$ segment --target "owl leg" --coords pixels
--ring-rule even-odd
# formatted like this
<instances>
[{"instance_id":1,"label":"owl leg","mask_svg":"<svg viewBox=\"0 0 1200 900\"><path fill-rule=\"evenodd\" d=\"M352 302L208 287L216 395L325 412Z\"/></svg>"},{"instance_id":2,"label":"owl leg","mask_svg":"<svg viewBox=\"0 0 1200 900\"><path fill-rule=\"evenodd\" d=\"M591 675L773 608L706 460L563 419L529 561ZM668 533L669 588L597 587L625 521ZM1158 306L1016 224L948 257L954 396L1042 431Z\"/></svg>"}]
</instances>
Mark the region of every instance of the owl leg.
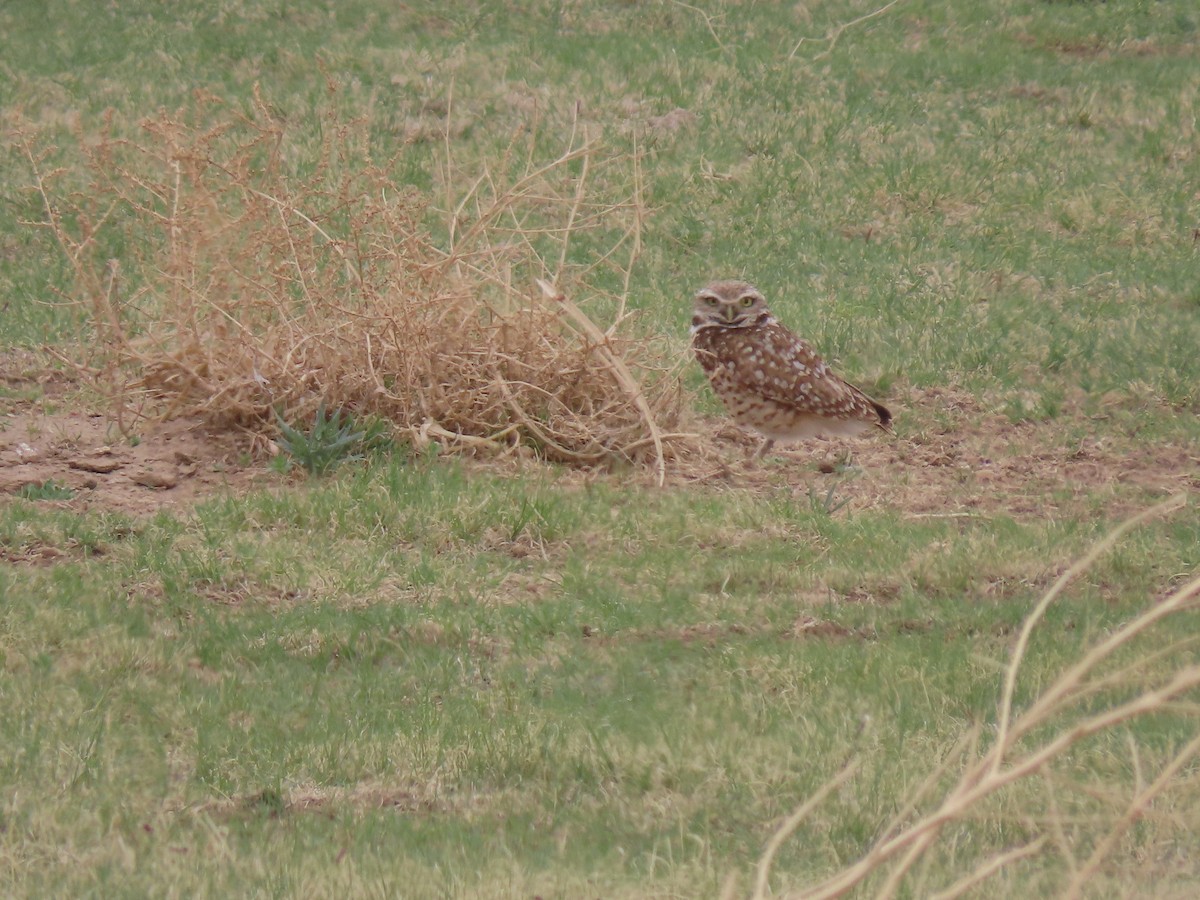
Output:
<instances>
[{"instance_id":1,"label":"owl leg","mask_svg":"<svg viewBox=\"0 0 1200 900\"><path fill-rule=\"evenodd\" d=\"M775 439L765 438L762 443L752 457L750 462L757 462L775 445Z\"/></svg>"}]
</instances>

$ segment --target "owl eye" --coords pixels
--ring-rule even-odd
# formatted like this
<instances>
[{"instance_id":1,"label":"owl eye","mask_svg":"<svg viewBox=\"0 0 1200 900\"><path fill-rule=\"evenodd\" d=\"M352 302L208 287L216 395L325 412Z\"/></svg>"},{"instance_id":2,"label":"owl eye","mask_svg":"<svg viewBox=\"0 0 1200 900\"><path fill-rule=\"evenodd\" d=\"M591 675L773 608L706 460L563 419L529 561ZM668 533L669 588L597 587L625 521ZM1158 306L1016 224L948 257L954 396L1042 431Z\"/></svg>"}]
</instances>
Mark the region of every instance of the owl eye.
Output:
<instances>
[{"instance_id":1,"label":"owl eye","mask_svg":"<svg viewBox=\"0 0 1200 900\"><path fill-rule=\"evenodd\" d=\"M714 296L709 295L704 298L707 305L711 307L715 307L719 304L719 300Z\"/></svg>"},{"instance_id":2,"label":"owl eye","mask_svg":"<svg viewBox=\"0 0 1200 900\"><path fill-rule=\"evenodd\" d=\"M741 307L746 308L752 307L756 299L752 296L748 295L747 296L743 296L740 300Z\"/></svg>"}]
</instances>

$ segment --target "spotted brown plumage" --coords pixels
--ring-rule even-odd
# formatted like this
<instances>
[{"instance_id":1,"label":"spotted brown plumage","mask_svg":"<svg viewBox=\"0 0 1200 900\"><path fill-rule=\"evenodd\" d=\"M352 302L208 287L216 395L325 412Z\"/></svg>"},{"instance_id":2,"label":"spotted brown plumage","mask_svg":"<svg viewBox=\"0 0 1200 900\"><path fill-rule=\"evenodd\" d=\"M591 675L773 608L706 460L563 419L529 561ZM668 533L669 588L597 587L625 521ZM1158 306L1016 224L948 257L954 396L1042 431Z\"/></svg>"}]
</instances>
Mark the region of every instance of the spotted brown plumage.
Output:
<instances>
[{"instance_id":1,"label":"spotted brown plumage","mask_svg":"<svg viewBox=\"0 0 1200 900\"><path fill-rule=\"evenodd\" d=\"M794 441L821 435L857 435L876 427L888 431L893 415L883 406L834 374L811 346L780 323L769 310L761 293L752 285L742 281L716 281L696 293L691 330L693 349L713 388L737 424L761 435L765 439L755 456L759 457L778 440Z\"/></svg>"}]
</instances>

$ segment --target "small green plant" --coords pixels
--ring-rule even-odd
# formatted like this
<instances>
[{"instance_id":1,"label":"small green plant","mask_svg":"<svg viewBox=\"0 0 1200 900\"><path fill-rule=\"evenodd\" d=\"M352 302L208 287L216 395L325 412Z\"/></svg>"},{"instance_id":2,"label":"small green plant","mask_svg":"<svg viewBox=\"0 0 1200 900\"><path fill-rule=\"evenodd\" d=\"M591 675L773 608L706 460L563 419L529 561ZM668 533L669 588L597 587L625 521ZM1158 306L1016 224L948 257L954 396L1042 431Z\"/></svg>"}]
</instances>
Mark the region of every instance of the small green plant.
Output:
<instances>
[{"instance_id":1,"label":"small green plant","mask_svg":"<svg viewBox=\"0 0 1200 900\"><path fill-rule=\"evenodd\" d=\"M357 421L357 425L361 430L362 434L360 445L364 454L371 454L384 452L394 449L396 445L393 435L393 424L385 418L371 415Z\"/></svg>"},{"instance_id":2,"label":"small green plant","mask_svg":"<svg viewBox=\"0 0 1200 900\"><path fill-rule=\"evenodd\" d=\"M854 461L853 451L848 448L839 453L833 465L833 471L838 474L843 476L847 479L852 477L856 477L861 474L861 470Z\"/></svg>"},{"instance_id":3,"label":"small green plant","mask_svg":"<svg viewBox=\"0 0 1200 900\"><path fill-rule=\"evenodd\" d=\"M280 431L279 444L289 460L299 464L311 475L325 475L341 463L361 460L364 441L368 436L368 430L357 430L357 426L351 414L339 409L327 414L324 400L318 406L311 429L307 434L285 422L276 409L275 416Z\"/></svg>"},{"instance_id":4,"label":"small green plant","mask_svg":"<svg viewBox=\"0 0 1200 900\"><path fill-rule=\"evenodd\" d=\"M34 501L43 500L69 500L75 496L75 491L71 488L52 479L39 483L30 483L22 486L17 492L19 496L25 499Z\"/></svg>"},{"instance_id":5,"label":"small green plant","mask_svg":"<svg viewBox=\"0 0 1200 900\"><path fill-rule=\"evenodd\" d=\"M810 507L813 512L832 516L850 502L850 497L844 497L839 500L834 500L837 488L850 479L840 478L831 483L827 490L823 493L810 484L808 488L808 496Z\"/></svg>"}]
</instances>

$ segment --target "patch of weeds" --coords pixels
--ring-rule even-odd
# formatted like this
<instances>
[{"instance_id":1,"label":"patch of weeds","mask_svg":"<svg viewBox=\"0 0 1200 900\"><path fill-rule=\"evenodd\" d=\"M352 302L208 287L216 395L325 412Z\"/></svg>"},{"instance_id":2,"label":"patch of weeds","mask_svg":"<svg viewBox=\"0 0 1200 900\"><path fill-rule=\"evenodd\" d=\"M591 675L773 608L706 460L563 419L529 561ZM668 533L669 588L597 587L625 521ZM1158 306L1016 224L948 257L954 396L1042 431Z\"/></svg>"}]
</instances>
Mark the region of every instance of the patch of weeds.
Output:
<instances>
[{"instance_id":1,"label":"patch of weeds","mask_svg":"<svg viewBox=\"0 0 1200 900\"><path fill-rule=\"evenodd\" d=\"M22 383L15 387L0 384L0 399L16 403L35 403L44 396L44 387L39 384L26 384Z\"/></svg>"},{"instance_id":2,"label":"patch of weeds","mask_svg":"<svg viewBox=\"0 0 1200 900\"><path fill-rule=\"evenodd\" d=\"M31 501L52 500L69 500L73 498L76 492L71 488L53 479L40 483L32 483L24 485L17 492L18 496Z\"/></svg>"},{"instance_id":3,"label":"patch of weeds","mask_svg":"<svg viewBox=\"0 0 1200 900\"><path fill-rule=\"evenodd\" d=\"M306 433L284 421L276 410L274 414L280 431L279 445L287 455L281 458L285 469L293 463L300 464L310 475L323 476L341 464L361 460L368 440L379 441L381 431L376 427L361 429L350 414L340 408L327 415L324 400L318 406L311 429ZM373 426L382 424L376 421Z\"/></svg>"},{"instance_id":4,"label":"patch of weeds","mask_svg":"<svg viewBox=\"0 0 1200 900\"><path fill-rule=\"evenodd\" d=\"M807 492L810 508L813 513L831 516L847 505L851 499L848 495L839 499L834 499L838 488L850 480L852 476L834 480L823 494L810 484Z\"/></svg>"},{"instance_id":5,"label":"patch of weeds","mask_svg":"<svg viewBox=\"0 0 1200 900\"><path fill-rule=\"evenodd\" d=\"M838 489L861 474L861 469L854 463L852 451L846 450L839 454L835 461L825 461L819 464L817 468L820 473L838 475L823 493L811 483L807 489L810 509L815 514L831 516L848 504L850 497L834 499Z\"/></svg>"}]
</instances>

